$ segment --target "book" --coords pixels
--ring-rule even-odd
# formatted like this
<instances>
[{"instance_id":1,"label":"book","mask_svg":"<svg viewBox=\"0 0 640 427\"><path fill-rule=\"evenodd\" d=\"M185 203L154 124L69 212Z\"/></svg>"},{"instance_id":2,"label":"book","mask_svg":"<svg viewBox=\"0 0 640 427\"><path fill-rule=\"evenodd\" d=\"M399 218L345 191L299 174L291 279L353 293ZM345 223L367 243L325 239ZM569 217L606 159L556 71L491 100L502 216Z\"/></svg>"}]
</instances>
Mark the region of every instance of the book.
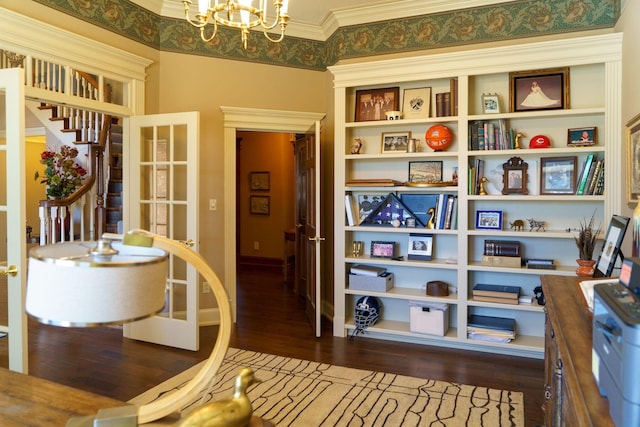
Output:
<instances>
[{"instance_id":1,"label":"book","mask_svg":"<svg viewBox=\"0 0 640 427\"><path fill-rule=\"evenodd\" d=\"M374 276L380 276L386 273L386 268L367 265L358 264L350 267L350 274L359 275Z\"/></svg>"},{"instance_id":2,"label":"book","mask_svg":"<svg viewBox=\"0 0 640 427\"><path fill-rule=\"evenodd\" d=\"M554 270L556 269L556 265L552 264L543 264L531 263L527 263L526 265L528 269L541 269Z\"/></svg>"},{"instance_id":3,"label":"book","mask_svg":"<svg viewBox=\"0 0 640 427\"><path fill-rule=\"evenodd\" d=\"M578 187L575 195L584 195L584 189L586 185L588 176L593 162L594 157L594 153L589 153L585 161L579 181Z\"/></svg>"},{"instance_id":4,"label":"book","mask_svg":"<svg viewBox=\"0 0 640 427\"><path fill-rule=\"evenodd\" d=\"M492 330L515 332L515 319L482 315L471 314L468 319L468 327Z\"/></svg>"},{"instance_id":5,"label":"book","mask_svg":"<svg viewBox=\"0 0 640 427\"><path fill-rule=\"evenodd\" d=\"M450 94L451 100L450 105L449 116L458 116L458 82L457 78L450 78Z\"/></svg>"},{"instance_id":6,"label":"book","mask_svg":"<svg viewBox=\"0 0 640 427\"><path fill-rule=\"evenodd\" d=\"M599 159L595 164L594 172L588 184L588 189L585 188L585 194L589 195L593 195L595 190L596 185L603 165L604 160L603 159Z\"/></svg>"},{"instance_id":7,"label":"book","mask_svg":"<svg viewBox=\"0 0 640 427\"><path fill-rule=\"evenodd\" d=\"M488 239L484 241L484 255L495 256L520 256L521 250L521 245L519 241L515 241L497 240Z\"/></svg>"},{"instance_id":8,"label":"book","mask_svg":"<svg viewBox=\"0 0 640 427\"><path fill-rule=\"evenodd\" d=\"M444 106L443 93L437 93L435 94L436 106L436 117L440 117L444 116Z\"/></svg>"},{"instance_id":9,"label":"book","mask_svg":"<svg viewBox=\"0 0 640 427\"><path fill-rule=\"evenodd\" d=\"M520 287L516 286L506 285L482 284L478 283L472 289L473 296L485 296L505 298L513 299L517 300L519 296L520 292Z\"/></svg>"},{"instance_id":10,"label":"book","mask_svg":"<svg viewBox=\"0 0 640 427\"><path fill-rule=\"evenodd\" d=\"M382 178L384 179L350 179L346 181L346 186L378 186L382 187L393 186L399 186L404 184L403 182L396 180L392 179L388 179Z\"/></svg>"},{"instance_id":11,"label":"book","mask_svg":"<svg viewBox=\"0 0 640 427\"><path fill-rule=\"evenodd\" d=\"M518 305L519 303L519 299L505 298L488 296L478 295L473 295L473 300L475 301L488 302L506 304L514 305Z\"/></svg>"},{"instance_id":12,"label":"book","mask_svg":"<svg viewBox=\"0 0 640 427\"><path fill-rule=\"evenodd\" d=\"M449 92L444 92L443 95L443 105L442 112L443 116L450 116L451 114L451 93Z\"/></svg>"},{"instance_id":13,"label":"book","mask_svg":"<svg viewBox=\"0 0 640 427\"><path fill-rule=\"evenodd\" d=\"M438 194L438 200L436 205L435 226L436 229L442 229L442 225L444 224L444 220L443 216L445 211L446 202L448 195L442 193Z\"/></svg>"}]
</instances>

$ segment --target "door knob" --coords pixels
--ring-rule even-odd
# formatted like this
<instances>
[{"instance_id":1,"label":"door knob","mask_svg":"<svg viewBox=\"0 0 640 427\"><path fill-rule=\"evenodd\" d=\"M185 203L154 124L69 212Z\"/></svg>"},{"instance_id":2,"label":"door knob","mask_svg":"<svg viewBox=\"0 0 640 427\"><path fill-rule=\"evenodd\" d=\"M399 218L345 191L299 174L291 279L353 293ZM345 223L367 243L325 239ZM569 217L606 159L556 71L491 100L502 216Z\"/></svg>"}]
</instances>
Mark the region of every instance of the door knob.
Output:
<instances>
[{"instance_id":1,"label":"door knob","mask_svg":"<svg viewBox=\"0 0 640 427\"><path fill-rule=\"evenodd\" d=\"M10 276L14 277L16 276L18 272L18 268L14 265L10 265L9 267L0 267L0 275Z\"/></svg>"}]
</instances>

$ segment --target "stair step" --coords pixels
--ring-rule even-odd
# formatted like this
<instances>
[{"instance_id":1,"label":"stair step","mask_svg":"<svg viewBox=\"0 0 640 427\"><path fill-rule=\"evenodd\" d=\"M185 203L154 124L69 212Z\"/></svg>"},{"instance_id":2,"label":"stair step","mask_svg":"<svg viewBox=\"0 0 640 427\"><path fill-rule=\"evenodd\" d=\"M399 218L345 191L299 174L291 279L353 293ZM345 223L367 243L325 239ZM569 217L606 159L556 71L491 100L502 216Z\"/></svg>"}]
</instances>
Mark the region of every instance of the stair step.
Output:
<instances>
[{"instance_id":1,"label":"stair step","mask_svg":"<svg viewBox=\"0 0 640 427\"><path fill-rule=\"evenodd\" d=\"M122 180L122 174L123 176L122 168L118 167L112 167L114 166L110 167L110 174L111 180L115 180L120 181Z\"/></svg>"},{"instance_id":2,"label":"stair step","mask_svg":"<svg viewBox=\"0 0 640 427\"><path fill-rule=\"evenodd\" d=\"M122 213L118 210L107 210L106 215L107 224L108 223L116 223L120 220L122 220Z\"/></svg>"},{"instance_id":3,"label":"stair step","mask_svg":"<svg viewBox=\"0 0 640 427\"><path fill-rule=\"evenodd\" d=\"M121 193L123 188L122 183L123 182L119 181L110 180L108 184L108 187L107 192L110 193Z\"/></svg>"},{"instance_id":4,"label":"stair step","mask_svg":"<svg viewBox=\"0 0 640 427\"><path fill-rule=\"evenodd\" d=\"M113 125L110 134L110 140L112 144L121 144L123 139L123 137L121 133L114 133L113 130Z\"/></svg>"},{"instance_id":5,"label":"stair step","mask_svg":"<svg viewBox=\"0 0 640 427\"><path fill-rule=\"evenodd\" d=\"M117 233L118 231L118 227L117 223L106 223L105 226L106 232L111 233Z\"/></svg>"}]
</instances>

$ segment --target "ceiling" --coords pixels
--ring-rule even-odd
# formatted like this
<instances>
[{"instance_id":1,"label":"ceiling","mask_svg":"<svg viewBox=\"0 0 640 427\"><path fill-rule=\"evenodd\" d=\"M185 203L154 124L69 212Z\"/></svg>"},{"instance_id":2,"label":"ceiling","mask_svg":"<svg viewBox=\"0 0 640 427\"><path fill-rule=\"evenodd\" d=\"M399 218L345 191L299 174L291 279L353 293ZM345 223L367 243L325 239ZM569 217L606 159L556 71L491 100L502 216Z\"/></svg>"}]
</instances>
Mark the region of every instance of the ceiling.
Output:
<instances>
[{"instance_id":1,"label":"ceiling","mask_svg":"<svg viewBox=\"0 0 640 427\"><path fill-rule=\"evenodd\" d=\"M287 31L288 35L316 40L325 40L339 27L407 17L490 5L510 2L515 0L289 0L289 13L290 19ZM130 0L135 3L162 16L180 18L184 18L184 7L181 0ZM198 0L193 0L192 10L196 10ZM272 0L266 0L270 5Z\"/></svg>"}]
</instances>

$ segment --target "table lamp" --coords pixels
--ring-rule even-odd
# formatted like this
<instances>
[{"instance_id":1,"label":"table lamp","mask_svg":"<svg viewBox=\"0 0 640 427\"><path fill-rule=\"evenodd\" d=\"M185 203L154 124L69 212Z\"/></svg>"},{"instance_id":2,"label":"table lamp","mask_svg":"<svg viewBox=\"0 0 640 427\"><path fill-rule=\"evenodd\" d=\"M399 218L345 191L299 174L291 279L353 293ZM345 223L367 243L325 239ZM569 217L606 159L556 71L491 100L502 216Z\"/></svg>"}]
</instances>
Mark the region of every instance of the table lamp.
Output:
<instances>
[{"instance_id":1,"label":"table lamp","mask_svg":"<svg viewBox=\"0 0 640 427\"><path fill-rule=\"evenodd\" d=\"M209 285L217 301L220 314L220 327L212 352L201 369L185 386L150 403L138 406L133 405L100 410L96 416L71 418L66 427L92 426L96 427L115 426L127 427L151 422L178 411L188 404L204 390L219 369L228 348L231 329L231 310L226 292L221 282L202 256L176 241L141 230L136 230L123 235L105 234L99 242L80 242L62 243L34 248L30 253L26 303L26 312L42 323L66 327L84 327L116 324L138 320L154 315L163 309L167 274L168 254L172 254L193 265Z\"/></svg>"}]
</instances>

